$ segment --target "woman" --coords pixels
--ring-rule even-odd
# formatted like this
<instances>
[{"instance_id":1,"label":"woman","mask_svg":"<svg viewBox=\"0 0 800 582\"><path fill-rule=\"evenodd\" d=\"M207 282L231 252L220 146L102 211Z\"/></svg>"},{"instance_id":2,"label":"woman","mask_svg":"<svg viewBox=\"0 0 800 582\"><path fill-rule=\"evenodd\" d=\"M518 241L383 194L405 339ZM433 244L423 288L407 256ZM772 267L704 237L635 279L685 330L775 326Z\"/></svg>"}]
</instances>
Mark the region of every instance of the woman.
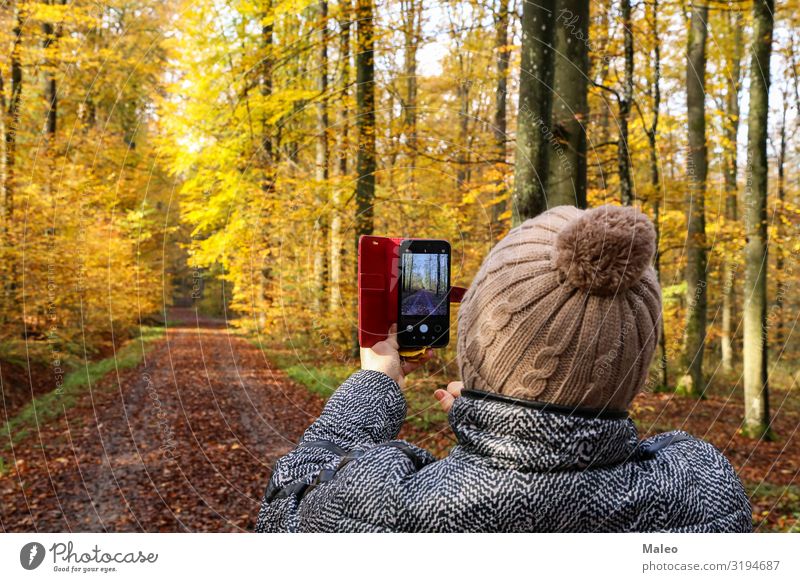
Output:
<instances>
[{"instance_id":1,"label":"woman","mask_svg":"<svg viewBox=\"0 0 800 582\"><path fill-rule=\"evenodd\" d=\"M445 410L458 441L448 457L438 461L421 448L395 439L405 418L404 380L416 366L401 360L395 335L361 353L362 370L352 375L330 398L320 418L308 428L297 448L277 462L258 517L257 531L473 531L586 532L605 531L750 532L751 512L747 496L730 463L711 445L678 430L641 441L626 411L635 395L649 383L649 368L658 338L662 296L651 262L656 247L653 223L630 207L603 206L586 212L569 206L555 208L513 229L489 254L463 300L458 317L458 361L462 380L434 393Z\"/></svg>"}]
</instances>

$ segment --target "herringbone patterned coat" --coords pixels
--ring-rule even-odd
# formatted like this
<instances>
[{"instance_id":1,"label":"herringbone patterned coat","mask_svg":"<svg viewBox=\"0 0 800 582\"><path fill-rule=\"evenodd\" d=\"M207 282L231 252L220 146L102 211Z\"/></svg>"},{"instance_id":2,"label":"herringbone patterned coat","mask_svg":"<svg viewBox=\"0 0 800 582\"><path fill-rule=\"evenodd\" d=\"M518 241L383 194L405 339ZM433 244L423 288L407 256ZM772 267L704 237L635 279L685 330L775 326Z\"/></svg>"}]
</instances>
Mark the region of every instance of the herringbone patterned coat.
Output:
<instances>
[{"instance_id":1,"label":"herringbone patterned coat","mask_svg":"<svg viewBox=\"0 0 800 582\"><path fill-rule=\"evenodd\" d=\"M423 449L395 439L406 416L406 402L396 382L379 372L361 371L350 377L331 397L319 419L308 428L297 448L277 462L257 520L257 531L285 532L494 531L525 532L600 532L651 531L698 532L746 532L751 530L750 503L732 466L714 446L681 432L666 433L640 442L633 422L624 415L573 411L467 390L455 402L448 418L459 441L447 458L437 461Z\"/></svg>"}]
</instances>

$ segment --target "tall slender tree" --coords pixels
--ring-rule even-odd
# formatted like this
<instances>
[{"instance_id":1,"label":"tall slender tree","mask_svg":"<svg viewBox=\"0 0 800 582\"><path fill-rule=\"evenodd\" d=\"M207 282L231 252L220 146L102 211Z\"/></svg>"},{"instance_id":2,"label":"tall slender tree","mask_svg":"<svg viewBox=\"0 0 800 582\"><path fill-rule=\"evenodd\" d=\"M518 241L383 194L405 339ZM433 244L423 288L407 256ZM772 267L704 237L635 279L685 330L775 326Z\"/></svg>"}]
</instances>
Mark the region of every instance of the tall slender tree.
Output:
<instances>
[{"instance_id":1,"label":"tall slender tree","mask_svg":"<svg viewBox=\"0 0 800 582\"><path fill-rule=\"evenodd\" d=\"M319 0L317 7L317 47L318 55L317 88L319 92L317 107L317 133L315 158L315 177L317 193L317 205L319 213L316 223L318 234L314 252L314 283L313 296L315 309L318 313L322 309L326 283L327 270L328 218L329 212L327 190L327 182L329 175L329 148L328 79L328 0Z\"/></svg>"},{"instance_id":2,"label":"tall slender tree","mask_svg":"<svg viewBox=\"0 0 800 582\"><path fill-rule=\"evenodd\" d=\"M784 222L786 218L786 168L789 142L790 136L787 132L787 112L790 106L788 90L783 86L781 90L782 100L782 105L780 113L779 135L777 151L777 202L776 236L778 243L775 255L775 280L777 291L774 305L772 308L774 317L771 323L774 331L773 336L775 343L779 346L784 342L783 332L784 318L785 288L784 272L785 264L785 245L781 244L785 235Z\"/></svg>"},{"instance_id":3,"label":"tall slender tree","mask_svg":"<svg viewBox=\"0 0 800 582\"><path fill-rule=\"evenodd\" d=\"M258 73L259 88L262 98L266 100L272 95L273 87L274 45L274 29L272 0L262 0L261 11L261 46L262 56ZM274 170L275 156L273 140L273 131L266 114L261 117L261 140L260 159L262 174L261 190L266 194L271 194L274 189Z\"/></svg>"},{"instance_id":4,"label":"tall slender tree","mask_svg":"<svg viewBox=\"0 0 800 582\"><path fill-rule=\"evenodd\" d=\"M744 193L745 261L743 358L744 370L744 401L745 407L744 432L753 438L771 437L767 361L767 278L768 258L767 235L767 184L768 174L766 149L769 106L770 68L774 22L774 0L753 0L753 35L751 51L747 159L747 179Z\"/></svg>"},{"instance_id":5,"label":"tall slender tree","mask_svg":"<svg viewBox=\"0 0 800 582\"><path fill-rule=\"evenodd\" d=\"M344 249L342 230L343 200L344 183L349 174L348 167L349 102L350 94L350 33L352 13L351 0L341 0L339 4L339 75L340 93L338 119L336 131L337 171L339 180L332 191L330 238L330 301L329 306L331 311L341 307L342 299L341 287L342 271L342 256Z\"/></svg>"},{"instance_id":6,"label":"tall slender tree","mask_svg":"<svg viewBox=\"0 0 800 582\"><path fill-rule=\"evenodd\" d=\"M274 143L273 128L265 112L260 119L260 146L258 152L258 161L260 168L260 187L263 199L261 207L262 211L260 218L261 227L266 232L265 224L268 219L269 206L272 202L275 186L275 175L276 157L278 149ZM274 19L272 0L262 0L260 7L261 33L260 38L261 60L258 69L258 82L261 98L266 101L272 96L273 88L274 46ZM263 303L268 300L267 292L269 281L270 271L266 264L267 256L266 252L261 261L258 274L257 302L259 306L258 315L259 326L263 329L266 324L266 311ZM270 243L268 235L265 235L265 246L269 247Z\"/></svg>"},{"instance_id":7,"label":"tall slender tree","mask_svg":"<svg viewBox=\"0 0 800 582\"><path fill-rule=\"evenodd\" d=\"M723 130L724 140L724 164L723 169L725 192L725 220L734 225L738 220L738 188L737 179L738 165L737 140L739 125L739 96L741 88L741 61L744 49L743 32L744 26L742 12L737 8L726 13L726 19L732 43L732 50L726 53L726 79L725 113ZM739 260L726 257L723 267L721 346L721 366L725 372L731 372L733 368L735 322L736 288L735 281Z\"/></svg>"},{"instance_id":8,"label":"tall slender tree","mask_svg":"<svg viewBox=\"0 0 800 582\"><path fill-rule=\"evenodd\" d=\"M417 108L418 79L417 70L417 53L422 40L423 0L401 0L401 9L403 21L405 93L402 104L403 114L403 129L408 158L408 185L413 191L416 177L417 149L418 151Z\"/></svg>"},{"instance_id":9,"label":"tall slender tree","mask_svg":"<svg viewBox=\"0 0 800 582\"><path fill-rule=\"evenodd\" d=\"M624 65L622 88L622 93L619 99L619 108L618 123L619 127L618 152L618 170L619 176L620 198L623 205L631 205L633 201L633 187L630 166L629 133L628 127L630 114L633 103L634 73L634 54L632 13L630 0L621 0L620 9L623 39Z\"/></svg>"},{"instance_id":10,"label":"tall slender tree","mask_svg":"<svg viewBox=\"0 0 800 582\"><path fill-rule=\"evenodd\" d=\"M473 114L471 108L473 104L473 75L474 55L465 46L469 36L474 29L474 25L463 19L463 7L453 3L448 14L450 19L449 24L451 40L455 49L454 60L457 65L456 100L458 108L458 132L456 160L456 188L461 190L470 179L470 146L471 140L470 119Z\"/></svg>"},{"instance_id":11,"label":"tall slender tree","mask_svg":"<svg viewBox=\"0 0 800 582\"><path fill-rule=\"evenodd\" d=\"M57 84L55 72L55 60L52 54L57 47L57 41L61 34L61 25L55 25L49 21L42 22L42 36L43 34L42 46L46 61L45 82L45 99L47 106L45 130L48 139L51 140L55 136L57 124L57 104L58 106ZM54 0L50 0L46 4L52 4Z\"/></svg>"},{"instance_id":12,"label":"tall slender tree","mask_svg":"<svg viewBox=\"0 0 800 582\"><path fill-rule=\"evenodd\" d=\"M374 59L374 6L372 0L356 0L356 56L355 60L356 72L356 119L357 141L356 170L357 177L355 194L356 208L354 239L356 253L359 236L372 234L374 226L374 215L376 156L375 74ZM353 350L357 352L357 330L354 330Z\"/></svg>"},{"instance_id":13,"label":"tall slender tree","mask_svg":"<svg viewBox=\"0 0 800 582\"><path fill-rule=\"evenodd\" d=\"M509 14L508 0L498 0L494 12L495 36L494 48L495 52L495 64L496 86L494 98L494 112L493 135L494 139L496 174L496 185L495 202L492 209L492 218L494 229L498 228L502 214L506 211L507 203L507 193L503 177L506 161L507 133L508 72L510 60L510 48L508 40Z\"/></svg>"},{"instance_id":14,"label":"tall slender tree","mask_svg":"<svg viewBox=\"0 0 800 582\"><path fill-rule=\"evenodd\" d=\"M464 187L469 178L469 156L470 158L469 145L471 92L472 82L465 74L465 78L460 79L457 85L456 93L458 104L458 117L459 121L458 126L458 147L456 178L456 186L459 190ZM463 58L458 58L462 63L462 71L467 68Z\"/></svg>"},{"instance_id":15,"label":"tall slender tree","mask_svg":"<svg viewBox=\"0 0 800 582\"><path fill-rule=\"evenodd\" d=\"M588 74L589 0L558 0L556 13L554 38L555 46L552 115L552 125L555 142L549 156L547 185L548 201L551 206L564 204L586 207L586 124L588 120Z\"/></svg>"},{"instance_id":16,"label":"tall slender tree","mask_svg":"<svg viewBox=\"0 0 800 582\"><path fill-rule=\"evenodd\" d=\"M706 273L707 262L704 206L707 174L707 150L705 128L706 46L708 13L707 0L696 0L691 7L686 75L688 131L688 180L686 256L687 309L682 362L685 372L678 385L678 392L698 398L704 393L703 354L705 345L707 296Z\"/></svg>"},{"instance_id":17,"label":"tall slender tree","mask_svg":"<svg viewBox=\"0 0 800 582\"><path fill-rule=\"evenodd\" d=\"M553 41L555 10L555 0L523 0L521 55L517 135L515 161L514 192L512 199L512 218L515 225L546 210L549 205L546 193L546 180L548 165L548 152L550 148L547 137L551 115L553 67Z\"/></svg>"},{"instance_id":18,"label":"tall slender tree","mask_svg":"<svg viewBox=\"0 0 800 582\"><path fill-rule=\"evenodd\" d=\"M3 319L13 303L13 293L16 288L17 264L15 257L8 253L14 243L13 229L14 223L17 152L17 133L19 128L23 81L22 54L22 28L26 17L26 7L23 0L17 0L14 7L11 50L9 54L10 66L10 94L4 108L4 145L2 185L3 189L2 207L2 239L5 264L4 299Z\"/></svg>"},{"instance_id":19,"label":"tall slender tree","mask_svg":"<svg viewBox=\"0 0 800 582\"><path fill-rule=\"evenodd\" d=\"M24 5L22 0L18 0L14 7L14 24L12 30L12 45L9 53L10 67L10 94L4 108L4 121L5 133L4 137L5 149L3 159L3 174L2 178L3 192L3 232L8 233L12 225L14 207L17 131L19 126L23 79L21 56L22 44L22 27L25 17Z\"/></svg>"},{"instance_id":20,"label":"tall slender tree","mask_svg":"<svg viewBox=\"0 0 800 582\"><path fill-rule=\"evenodd\" d=\"M660 282L662 277L660 255L661 231L661 195L657 137L660 114L661 98L661 43L658 24L659 5L658 0L653 0L648 9L651 34L652 50L651 72L648 87L648 94L651 100L651 117L650 122L646 129L649 147L651 188L653 198L654 222L656 233L656 250L654 260L654 266ZM661 386L665 388L669 385L669 375L666 342L666 332L663 313L660 322L659 350L660 354Z\"/></svg>"}]
</instances>

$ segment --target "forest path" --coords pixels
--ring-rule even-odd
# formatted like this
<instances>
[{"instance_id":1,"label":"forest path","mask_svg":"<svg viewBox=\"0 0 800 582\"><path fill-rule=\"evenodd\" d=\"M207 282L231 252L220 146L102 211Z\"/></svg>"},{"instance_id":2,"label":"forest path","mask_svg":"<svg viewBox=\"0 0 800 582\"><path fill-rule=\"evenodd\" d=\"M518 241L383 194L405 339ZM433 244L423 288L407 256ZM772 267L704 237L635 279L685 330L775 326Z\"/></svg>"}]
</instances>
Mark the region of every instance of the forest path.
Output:
<instances>
[{"instance_id":1,"label":"forest path","mask_svg":"<svg viewBox=\"0 0 800 582\"><path fill-rule=\"evenodd\" d=\"M403 301L402 312L407 315L420 315L445 314L446 308L445 301L448 299L444 296L438 296L430 290L422 289L409 296L405 297Z\"/></svg>"},{"instance_id":2,"label":"forest path","mask_svg":"<svg viewBox=\"0 0 800 582\"><path fill-rule=\"evenodd\" d=\"M252 530L272 463L292 446L321 409L322 399L288 380L284 374L269 364L258 347L227 330L223 321L197 317L192 310L175 310L170 316L178 320L137 368L117 374L111 373L84 395L79 403L5 454L7 461L24 460L15 470L0 478L0 525L3 531L231 531Z\"/></svg>"}]
</instances>

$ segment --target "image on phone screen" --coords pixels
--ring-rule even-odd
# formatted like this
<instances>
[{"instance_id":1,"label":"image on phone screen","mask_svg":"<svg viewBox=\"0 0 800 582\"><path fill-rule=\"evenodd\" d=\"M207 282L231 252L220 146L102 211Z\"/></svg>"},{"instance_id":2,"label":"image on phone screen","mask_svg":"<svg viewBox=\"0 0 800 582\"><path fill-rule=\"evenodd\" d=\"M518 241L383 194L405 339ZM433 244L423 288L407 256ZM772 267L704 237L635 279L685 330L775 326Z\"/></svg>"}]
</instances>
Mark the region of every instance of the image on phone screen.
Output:
<instances>
[{"instance_id":1,"label":"image on phone screen","mask_svg":"<svg viewBox=\"0 0 800 582\"><path fill-rule=\"evenodd\" d=\"M403 299L401 306L401 314L417 316L432 315L445 315L449 287L447 283L448 257L445 253L426 253L422 254L409 252L402 255L402 268L403 278L401 282Z\"/></svg>"},{"instance_id":2,"label":"image on phone screen","mask_svg":"<svg viewBox=\"0 0 800 582\"><path fill-rule=\"evenodd\" d=\"M450 247L446 241L430 240L409 240L401 245L399 277L399 341L401 345L410 347L435 346L447 345L448 340L450 272Z\"/></svg>"}]
</instances>

